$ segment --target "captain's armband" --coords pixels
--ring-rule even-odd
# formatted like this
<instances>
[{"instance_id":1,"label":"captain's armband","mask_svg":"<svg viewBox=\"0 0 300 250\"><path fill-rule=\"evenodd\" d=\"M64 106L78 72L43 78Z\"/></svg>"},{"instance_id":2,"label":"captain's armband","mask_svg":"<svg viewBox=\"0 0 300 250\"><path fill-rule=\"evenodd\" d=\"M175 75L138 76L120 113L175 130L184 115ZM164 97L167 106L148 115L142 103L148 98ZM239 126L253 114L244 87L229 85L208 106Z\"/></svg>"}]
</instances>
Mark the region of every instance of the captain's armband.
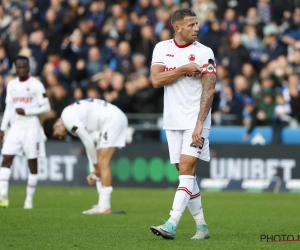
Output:
<instances>
[{"instance_id":1,"label":"captain's armband","mask_svg":"<svg viewBox=\"0 0 300 250\"><path fill-rule=\"evenodd\" d=\"M201 75L202 77L206 75L210 75L208 74L216 76L216 66L213 59L209 59L207 64L204 64L202 67Z\"/></svg>"}]
</instances>

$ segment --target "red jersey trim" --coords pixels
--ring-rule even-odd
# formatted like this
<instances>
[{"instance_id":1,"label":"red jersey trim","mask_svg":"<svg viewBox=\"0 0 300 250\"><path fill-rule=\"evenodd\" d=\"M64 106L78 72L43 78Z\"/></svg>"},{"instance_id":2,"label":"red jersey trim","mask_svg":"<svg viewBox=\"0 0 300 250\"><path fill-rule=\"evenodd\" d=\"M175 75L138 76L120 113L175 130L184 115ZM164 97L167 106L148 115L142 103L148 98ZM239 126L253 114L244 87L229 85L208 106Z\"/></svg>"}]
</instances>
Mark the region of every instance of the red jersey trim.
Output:
<instances>
[{"instance_id":1,"label":"red jersey trim","mask_svg":"<svg viewBox=\"0 0 300 250\"><path fill-rule=\"evenodd\" d=\"M20 83L21 82L24 82L28 80L30 77L29 75L26 79L22 80L19 78Z\"/></svg>"},{"instance_id":2,"label":"red jersey trim","mask_svg":"<svg viewBox=\"0 0 300 250\"><path fill-rule=\"evenodd\" d=\"M183 45L179 45L176 41L177 40L173 39L175 45L179 48L185 48L191 45L193 42Z\"/></svg>"}]
</instances>

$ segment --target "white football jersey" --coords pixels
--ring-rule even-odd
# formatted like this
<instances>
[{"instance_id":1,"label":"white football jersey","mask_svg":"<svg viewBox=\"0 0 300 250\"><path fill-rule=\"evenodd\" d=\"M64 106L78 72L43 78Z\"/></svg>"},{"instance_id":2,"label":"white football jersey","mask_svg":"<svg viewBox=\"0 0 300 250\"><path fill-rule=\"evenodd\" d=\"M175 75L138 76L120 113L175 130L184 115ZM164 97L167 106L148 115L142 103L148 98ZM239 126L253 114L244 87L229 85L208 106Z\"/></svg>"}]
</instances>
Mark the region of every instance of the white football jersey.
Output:
<instances>
[{"instance_id":1,"label":"white football jersey","mask_svg":"<svg viewBox=\"0 0 300 250\"><path fill-rule=\"evenodd\" d=\"M202 92L201 75L192 75L186 74L169 84L164 86L164 104L163 127L164 129L173 130L179 130L194 129L200 109L200 100ZM157 64L164 65L166 71L174 70L188 63L196 63L200 66L207 64L209 59L214 59L214 55L211 49L196 41L190 44L183 46L178 45L174 39L159 42L154 48L152 60L152 65ZM204 122L203 127L210 129L211 125L211 111Z\"/></svg>"},{"instance_id":2,"label":"white football jersey","mask_svg":"<svg viewBox=\"0 0 300 250\"><path fill-rule=\"evenodd\" d=\"M26 81L20 81L18 77L13 79L8 83L7 88L6 103L11 105L13 109L13 114L10 115L10 123L19 126L26 127L24 126L40 125L39 119L37 115L18 115L15 111L15 109L20 108L24 109L25 113L29 113L33 110L38 108L43 105L47 102L49 102L48 98L47 98L45 89L43 84L38 80L34 77L30 76Z\"/></svg>"},{"instance_id":3,"label":"white football jersey","mask_svg":"<svg viewBox=\"0 0 300 250\"><path fill-rule=\"evenodd\" d=\"M119 109L115 106L103 100L99 99L83 99L72 104L66 107L61 114L61 118L66 128L71 134L76 135L80 129L85 128L89 134L90 133L96 131L101 131L101 129L106 123L110 121L111 117L119 114Z\"/></svg>"}]
</instances>

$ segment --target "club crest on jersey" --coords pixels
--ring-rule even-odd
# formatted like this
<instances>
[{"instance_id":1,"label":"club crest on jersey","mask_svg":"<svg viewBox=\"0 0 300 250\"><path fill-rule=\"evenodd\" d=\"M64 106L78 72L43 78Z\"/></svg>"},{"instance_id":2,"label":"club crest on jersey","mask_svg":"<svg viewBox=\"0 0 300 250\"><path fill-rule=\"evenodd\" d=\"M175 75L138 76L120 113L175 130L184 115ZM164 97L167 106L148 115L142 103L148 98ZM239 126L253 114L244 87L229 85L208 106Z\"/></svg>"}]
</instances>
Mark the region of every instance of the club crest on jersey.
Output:
<instances>
[{"instance_id":1,"label":"club crest on jersey","mask_svg":"<svg viewBox=\"0 0 300 250\"><path fill-rule=\"evenodd\" d=\"M194 54L190 54L188 58L190 62L194 62L195 60L195 55Z\"/></svg>"},{"instance_id":2,"label":"club crest on jersey","mask_svg":"<svg viewBox=\"0 0 300 250\"><path fill-rule=\"evenodd\" d=\"M30 91L30 88L26 88L26 91Z\"/></svg>"}]
</instances>

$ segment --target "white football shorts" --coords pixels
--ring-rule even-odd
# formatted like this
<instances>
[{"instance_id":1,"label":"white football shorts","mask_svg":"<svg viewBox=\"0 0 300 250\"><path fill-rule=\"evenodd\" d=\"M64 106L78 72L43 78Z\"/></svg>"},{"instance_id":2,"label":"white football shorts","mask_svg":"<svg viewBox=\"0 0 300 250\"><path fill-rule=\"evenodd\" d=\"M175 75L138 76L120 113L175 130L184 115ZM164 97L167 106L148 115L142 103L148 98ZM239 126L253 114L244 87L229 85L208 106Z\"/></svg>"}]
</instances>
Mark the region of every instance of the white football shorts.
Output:
<instances>
[{"instance_id":1,"label":"white football shorts","mask_svg":"<svg viewBox=\"0 0 300 250\"><path fill-rule=\"evenodd\" d=\"M41 125L26 127L12 126L6 134L4 139L4 143L1 151L2 155L20 155L24 152L27 159L35 159L41 156L45 156L45 143L44 139L41 135Z\"/></svg>"},{"instance_id":2,"label":"white football shorts","mask_svg":"<svg viewBox=\"0 0 300 250\"><path fill-rule=\"evenodd\" d=\"M210 159L209 141L208 138L210 131L209 129L203 128L201 135L204 139L204 144L202 148L197 147L196 148L192 142L192 134L194 130L193 129L187 130L166 130L166 133L169 151L170 159L171 164L175 164L180 162L180 158L182 154L192 156L204 161L209 161Z\"/></svg>"},{"instance_id":3,"label":"white football shorts","mask_svg":"<svg viewBox=\"0 0 300 250\"><path fill-rule=\"evenodd\" d=\"M128 124L128 120L126 116L123 112L119 112L112 114L110 121L103 125L103 128L101 129L99 139L96 146L97 150L101 148L106 148L115 147L120 148L125 147L126 141L127 130Z\"/></svg>"}]
</instances>

